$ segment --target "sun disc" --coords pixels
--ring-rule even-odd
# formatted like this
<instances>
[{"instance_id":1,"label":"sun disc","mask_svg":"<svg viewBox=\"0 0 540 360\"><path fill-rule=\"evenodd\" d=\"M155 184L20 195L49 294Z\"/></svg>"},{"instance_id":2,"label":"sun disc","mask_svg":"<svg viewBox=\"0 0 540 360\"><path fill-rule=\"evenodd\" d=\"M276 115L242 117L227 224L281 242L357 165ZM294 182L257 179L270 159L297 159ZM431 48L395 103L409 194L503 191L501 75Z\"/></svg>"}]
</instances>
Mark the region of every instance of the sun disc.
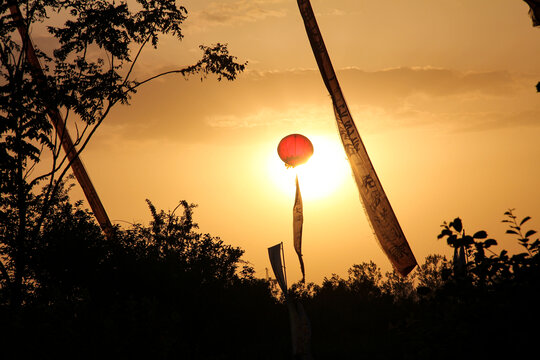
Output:
<instances>
[{"instance_id":1,"label":"sun disc","mask_svg":"<svg viewBox=\"0 0 540 360\"><path fill-rule=\"evenodd\" d=\"M312 157L306 163L291 169L287 169L279 157L274 153L270 161L269 169L271 176L278 188L289 195L294 196L295 188L294 178L298 174L302 196L305 199L319 199L327 196L338 190L347 175L350 174L350 169L344 152L342 146L338 141L325 136L309 136L315 150Z\"/></svg>"}]
</instances>

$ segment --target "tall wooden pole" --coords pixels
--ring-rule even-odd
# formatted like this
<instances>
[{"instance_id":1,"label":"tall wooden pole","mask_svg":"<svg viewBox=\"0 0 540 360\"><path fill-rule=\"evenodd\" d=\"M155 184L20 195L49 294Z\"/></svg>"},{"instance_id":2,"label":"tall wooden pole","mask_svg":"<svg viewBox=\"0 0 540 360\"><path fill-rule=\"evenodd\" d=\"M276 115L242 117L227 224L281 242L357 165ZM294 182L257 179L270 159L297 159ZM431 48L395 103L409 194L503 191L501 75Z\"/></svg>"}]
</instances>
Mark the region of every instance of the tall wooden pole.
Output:
<instances>
[{"instance_id":1,"label":"tall wooden pole","mask_svg":"<svg viewBox=\"0 0 540 360\"><path fill-rule=\"evenodd\" d=\"M65 122L55 104L46 103L47 114L59 137L64 150L70 163L71 168L78 182L82 188L88 202L100 226L109 239L112 235L112 225L106 212L84 166L66 127ZM33 44L29 35L21 12L18 6L13 0L9 2L10 11L16 23L19 32L22 39L23 47L26 51L26 56L31 67L33 76L41 87L44 94L48 89L45 75L34 50Z\"/></svg>"}]
</instances>

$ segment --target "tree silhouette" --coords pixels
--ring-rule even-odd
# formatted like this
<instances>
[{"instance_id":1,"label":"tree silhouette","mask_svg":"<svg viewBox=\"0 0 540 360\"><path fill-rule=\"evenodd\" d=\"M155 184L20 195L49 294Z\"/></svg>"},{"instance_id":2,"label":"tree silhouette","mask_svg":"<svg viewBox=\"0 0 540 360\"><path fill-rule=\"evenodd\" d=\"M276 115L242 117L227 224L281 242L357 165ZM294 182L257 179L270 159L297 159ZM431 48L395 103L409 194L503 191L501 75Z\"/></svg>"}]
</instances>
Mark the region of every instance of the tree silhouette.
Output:
<instances>
[{"instance_id":1,"label":"tree silhouette","mask_svg":"<svg viewBox=\"0 0 540 360\"><path fill-rule=\"evenodd\" d=\"M61 195L44 225L37 246L32 249L28 269L33 278L22 306L16 311L8 311L8 306L0 305L0 346L4 355L19 358L57 356L86 357L93 358L105 353L121 357L131 356L164 359L181 356L188 359L250 359L254 358L269 359L283 358L287 351L287 336L279 327L287 318L286 310L271 296L268 281L254 278L252 267L242 259L243 250L226 244L219 238L198 232L193 217L194 206L182 200L174 211L159 211L148 201L153 220L148 225L134 224L126 229L115 228L114 242L105 238L89 212L83 209L80 203L72 204L68 201L67 190L62 188ZM262 355L259 349L267 347Z\"/></svg>"},{"instance_id":2,"label":"tree silhouette","mask_svg":"<svg viewBox=\"0 0 540 360\"><path fill-rule=\"evenodd\" d=\"M270 281L255 278L253 268L242 259L243 250L226 244L219 238L199 232L194 217L194 205L182 200L176 209L167 212L158 210L148 201L152 219L148 225L134 224L125 229L115 228L115 242L106 239L88 211L80 203L70 204L67 195L69 188L62 187L34 247L28 249L30 255L27 270L33 280L26 283L26 295L24 304L15 312L8 305L9 292L3 287L0 292L0 345L6 357L63 357L93 358L105 353L118 357L145 356L160 359L179 357L190 359L283 359L290 355L290 340L286 305L272 294ZM452 262L439 255L431 255L405 280L390 272L383 274L378 266L372 262L352 265L345 279L335 274L325 279L321 285L294 283L289 295L302 301L311 323L313 357L318 359L353 358L357 357L418 359L453 358L463 353L477 357L525 355L530 349L529 338L538 334L534 327L528 333L524 330L540 320L534 306L540 299L540 268L536 232L528 227L531 217L518 218L513 210L508 210L503 221L509 225L508 232L523 246L524 252L511 255L505 250L494 252L495 245L484 246L488 238L482 232L469 244L465 272L456 274ZM449 228L457 245L464 239L463 222L454 220L443 225L442 231Z\"/></svg>"},{"instance_id":3,"label":"tree silhouette","mask_svg":"<svg viewBox=\"0 0 540 360\"><path fill-rule=\"evenodd\" d=\"M32 281L29 271L29 254L59 196L60 188L70 167L87 145L114 106L129 103L131 95L142 85L159 77L171 74L186 76L197 74L202 78L214 73L218 79L233 80L245 67L246 63L239 63L229 53L226 45L201 46L203 56L195 64L157 74L146 79L133 78L133 69L145 47L150 46L156 48L162 35L168 34L180 41L183 37L181 26L187 17L187 10L172 0L147 1L138 0L139 9L134 11L124 2L105 1L51 0L17 1L11 0L0 3L0 75L2 79L0 92L0 286L9 290L11 304L16 307L23 301L25 289ZM32 45L28 36L35 24L43 22L58 46L51 54L38 48L28 51ZM77 129L72 148L62 150L63 135L69 128ZM59 114L64 113L61 126L54 131L51 123L58 124L57 119L50 114ZM67 20L59 26L49 18L53 15ZM32 58L34 52L40 66ZM36 70L36 66L42 67L43 72Z\"/></svg>"}]
</instances>

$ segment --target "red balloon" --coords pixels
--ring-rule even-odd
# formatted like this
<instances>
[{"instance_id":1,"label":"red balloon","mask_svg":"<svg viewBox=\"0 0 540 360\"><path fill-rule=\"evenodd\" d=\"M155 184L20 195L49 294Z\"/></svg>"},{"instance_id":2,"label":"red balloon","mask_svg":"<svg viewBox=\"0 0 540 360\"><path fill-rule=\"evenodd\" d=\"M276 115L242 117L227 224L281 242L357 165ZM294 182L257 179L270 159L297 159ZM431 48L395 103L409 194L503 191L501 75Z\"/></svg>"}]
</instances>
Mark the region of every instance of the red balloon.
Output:
<instances>
[{"instance_id":1,"label":"red balloon","mask_svg":"<svg viewBox=\"0 0 540 360\"><path fill-rule=\"evenodd\" d=\"M292 134L283 138L280 142L277 149L278 154L281 159L287 166L294 167L298 165L303 164L311 157L314 151L313 145L310 140L306 137L302 135L298 134Z\"/></svg>"}]
</instances>

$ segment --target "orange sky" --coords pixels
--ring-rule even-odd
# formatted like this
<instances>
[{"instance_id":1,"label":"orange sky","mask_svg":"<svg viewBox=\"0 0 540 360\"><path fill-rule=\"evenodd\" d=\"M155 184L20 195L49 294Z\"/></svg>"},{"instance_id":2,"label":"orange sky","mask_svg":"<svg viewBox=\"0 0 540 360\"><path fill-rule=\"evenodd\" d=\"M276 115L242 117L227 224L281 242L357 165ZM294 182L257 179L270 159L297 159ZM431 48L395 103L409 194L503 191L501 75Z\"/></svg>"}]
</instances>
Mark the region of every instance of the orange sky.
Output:
<instances>
[{"instance_id":1,"label":"orange sky","mask_svg":"<svg viewBox=\"0 0 540 360\"><path fill-rule=\"evenodd\" d=\"M391 267L374 239L359 200L359 195L340 148L331 102L319 74L294 0L237 0L183 1L189 12L183 43L164 38L157 51L146 51L137 68L137 77L188 65L199 56L198 45L225 41L240 60L249 60L248 69L236 82L185 80L173 76L146 85L132 99L132 106L115 108L83 154L83 159L112 221L147 222L150 217L144 199L149 198L158 208L173 209L181 199L200 204L194 215L202 230L246 250L245 259L251 262L261 277L269 266L267 247L284 241L289 284L301 278L292 243L293 184L281 179L289 174L276 167L276 147L281 138L290 133L301 133L313 139L316 154L319 149L332 149L334 170L320 173L332 176L319 197L305 195L303 248L307 280L317 282L334 273L344 276L352 264L373 260L386 272ZM532 27L525 2L501 0L454 1L432 0L384 1L372 0L312 0L312 4L356 125L411 247L420 264L429 253L452 254L447 246L436 238L442 222L460 216L469 232L485 229L500 242L498 249L519 250L500 222L506 208L516 208L518 216L532 215L532 225L540 230L539 148L540 130L540 94L535 93L535 85L540 79L540 29ZM306 188L319 184L303 176L301 182ZM48 41L36 35L35 43Z\"/></svg>"}]
</instances>

